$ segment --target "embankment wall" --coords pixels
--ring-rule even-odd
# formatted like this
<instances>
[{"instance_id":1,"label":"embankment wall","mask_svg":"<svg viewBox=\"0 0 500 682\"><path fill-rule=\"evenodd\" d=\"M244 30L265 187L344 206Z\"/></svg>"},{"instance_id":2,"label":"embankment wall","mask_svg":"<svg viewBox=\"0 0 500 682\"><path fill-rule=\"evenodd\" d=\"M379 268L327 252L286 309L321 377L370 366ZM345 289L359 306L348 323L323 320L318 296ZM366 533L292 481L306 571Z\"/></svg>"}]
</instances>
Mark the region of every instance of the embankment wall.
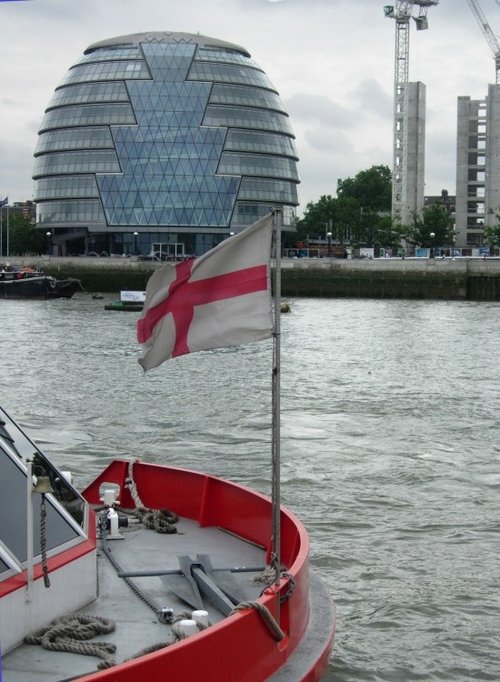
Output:
<instances>
[{"instance_id":1,"label":"embankment wall","mask_svg":"<svg viewBox=\"0 0 500 682\"><path fill-rule=\"evenodd\" d=\"M344 297L500 301L500 259L376 259L372 260L326 259L282 259L282 293L284 297ZM9 258L11 265L26 265L41 269L59 279L70 277L80 279L85 290L92 292L118 292L125 289L144 290L149 277L161 264L129 258L72 258L46 257Z\"/></svg>"}]
</instances>

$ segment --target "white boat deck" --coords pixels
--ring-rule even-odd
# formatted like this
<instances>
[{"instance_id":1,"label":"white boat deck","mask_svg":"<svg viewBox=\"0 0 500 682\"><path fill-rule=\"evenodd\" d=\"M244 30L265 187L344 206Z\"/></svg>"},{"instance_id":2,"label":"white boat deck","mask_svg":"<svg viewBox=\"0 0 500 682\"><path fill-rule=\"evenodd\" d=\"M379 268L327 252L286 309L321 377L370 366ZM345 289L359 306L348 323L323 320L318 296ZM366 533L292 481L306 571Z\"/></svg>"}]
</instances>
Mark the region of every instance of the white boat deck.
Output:
<instances>
[{"instance_id":1,"label":"white boat deck","mask_svg":"<svg viewBox=\"0 0 500 682\"><path fill-rule=\"evenodd\" d=\"M264 586L254 580L265 563L265 550L216 528L200 528L197 523L181 518L177 524L178 534L160 534L139 525L123 530L124 540L109 540L107 544L113 556L124 571L155 571L179 569L178 556L187 555L195 560L198 555L209 555L213 568L244 566L258 568L253 572L216 571L215 576L218 583L235 595L237 601L257 599ZM114 643L117 649L113 657L117 663L132 657L145 648L158 643L174 641L171 626L161 623L153 610L132 591L101 549L98 558L99 598L79 612L111 619L117 626L113 633L96 637L92 642L104 641ZM2 682L59 682L96 671L100 658L64 652L50 652L37 645L24 644L2 657ZM143 577L131 579L158 608L173 608L174 616L182 611L193 611L197 606L187 604L175 592L185 590L189 594L188 580L184 576L169 575L162 577ZM202 607L209 612L211 624L225 617L204 598Z\"/></svg>"}]
</instances>

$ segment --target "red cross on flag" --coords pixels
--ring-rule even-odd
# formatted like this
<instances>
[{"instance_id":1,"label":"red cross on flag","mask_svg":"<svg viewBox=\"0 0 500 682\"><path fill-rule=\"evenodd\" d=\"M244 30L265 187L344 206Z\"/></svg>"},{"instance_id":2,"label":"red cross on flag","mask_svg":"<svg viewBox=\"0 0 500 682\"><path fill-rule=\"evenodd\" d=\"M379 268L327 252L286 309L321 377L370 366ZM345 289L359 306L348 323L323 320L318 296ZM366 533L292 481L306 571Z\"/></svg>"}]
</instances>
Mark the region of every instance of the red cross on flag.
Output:
<instances>
[{"instance_id":1,"label":"red cross on flag","mask_svg":"<svg viewBox=\"0 0 500 682\"><path fill-rule=\"evenodd\" d=\"M143 356L138 361L145 370L156 367L168 359L188 353L256 341L271 337L273 330L273 324L270 279L270 268L273 215L269 214L240 233L226 239L209 252L194 260L165 265L154 273L147 284L145 305L137 325L137 339L143 346Z\"/></svg>"}]
</instances>

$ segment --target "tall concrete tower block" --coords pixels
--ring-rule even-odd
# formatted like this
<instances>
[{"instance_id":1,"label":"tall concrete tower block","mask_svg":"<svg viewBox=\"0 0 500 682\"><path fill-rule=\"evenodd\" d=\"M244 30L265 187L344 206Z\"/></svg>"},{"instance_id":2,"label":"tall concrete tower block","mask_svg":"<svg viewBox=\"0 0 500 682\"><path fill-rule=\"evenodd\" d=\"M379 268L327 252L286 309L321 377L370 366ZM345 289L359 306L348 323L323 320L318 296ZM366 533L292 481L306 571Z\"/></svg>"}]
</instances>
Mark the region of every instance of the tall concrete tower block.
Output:
<instances>
[{"instance_id":1,"label":"tall concrete tower block","mask_svg":"<svg viewBox=\"0 0 500 682\"><path fill-rule=\"evenodd\" d=\"M466 96L459 97L457 111L457 162L456 185L456 245L461 248L482 247L484 226L499 223L496 214L500 212L500 85L490 84L488 88L488 96L481 100L474 100Z\"/></svg>"},{"instance_id":2,"label":"tall concrete tower block","mask_svg":"<svg viewBox=\"0 0 500 682\"><path fill-rule=\"evenodd\" d=\"M456 245L460 248L465 248L469 245L478 246L481 242L485 213L485 168L487 105L486 100L473 100L467 96L459 96L458 101L457 114L457 151L455 228L456 232Z\"/></svg>"},{"instance_id":3,"label":"tall concrete tower block","mask_svg":"<svg viewBox=\"0 0 500 682\"><path fill-rule=\"evenodd\" d=\"M414 213L422 211L424 204L425 146L425 123L426 89L424 84L420 82L411 82L407 84L408 94L407 110L408 114L407 122L406 155L406 181L402 224L408 224L412 222Z\"/></svg>"},{"instance_id":4,"label":"tall concrete tower block","mask_svg":"<svg viewBox=\"0 0 500 682\"><path fill-rule=\"evenodd\" d=\"M488 86L487 109L486 132L486 154L485 193L485 226L498 224L500 220L497 216L500 212L500 84L491 84Z\"/></svg>"}]
</instances>

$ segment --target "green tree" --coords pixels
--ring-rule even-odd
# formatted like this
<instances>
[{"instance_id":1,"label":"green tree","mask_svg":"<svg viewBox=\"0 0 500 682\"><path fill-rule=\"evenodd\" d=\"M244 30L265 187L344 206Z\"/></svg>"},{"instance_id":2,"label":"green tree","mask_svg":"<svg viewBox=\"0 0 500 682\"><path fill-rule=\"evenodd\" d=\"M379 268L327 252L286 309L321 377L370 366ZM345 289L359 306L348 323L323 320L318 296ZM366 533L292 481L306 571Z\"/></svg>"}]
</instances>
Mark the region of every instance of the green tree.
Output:
<instances>
[{"instance_id":1,"label":"green tree","mask_svg":"<svg viewBox=\"0 0 500 682\"><path fill-rule=\"evenodd\" d=\"M395 254L402 250L402 241L405 235L405 229L400 225L394 224L390 215L385 214L377 217L376 228L373 237L373 245L375 248L380 247L390 248Z\"/></svg>"},{"instance_id":2,"label":"green tree","mask_svg":"<svg viewBox=\"0 0 500 682\"><path fill-rule=\"evenodd\" d=\"M413 224L407 227L405 233L405 237L407 241L415 245L430 248L449 245L452 243L453 235L453 219L446 207L441 204L432 204L426 207L419 213L415 213L413 217Z\"/></svg>"},{"instance_id":3,"label":"green tree","mask_svg":"<svg viewBox=\"0 0 500 682\"><path fill-rule=\"evenodd\" d=\"M359 204L356 198L348 196L340 196L335 200L333 218L331 229L333 239L342 245L353 242L359 233L361 212Z\"/></svg>"},{"instance_id":4,"label":"green tree","mask_svg":"<svg viewBox=\"0 0 500 682\"><path fill-rule=\"evenodd\" d=\"M376 165L366 170L360 171L354 178L338 179L337 184L337 193L339 201L350 199L353 214L350 223L357 226L351 233L351 244L356 247L362 246L377 247L383 246L390 247L396 247L399 243L399 238L397 232L392 230L392 222L390 217L392 188L392 175L390 169L383 165Z\"/></svg>"},{"instance_id":5,"label":"green tree","mask_svg":"<svg viewBox=\"0 0 500 682\"><path fill-rule=\"evenodd\" d=\"M371 213L375 214L391 211L392 180L392 174L388 166L382 165L376 165L366 170L360 171L354 178L338 179L337 184L337 197L350 197L357 200L359 207L363 207L363 213Z\"/></svg>"},{"instance_id":6,"label":"green tree","mask_svg":"<svg viewBox=\"0 0 500 682\"><path fill-rule=\"evenodd\" d=\"M17 211L12 211L9 217L9 251L11 255L38 254L44 253L47 247L43 230L37 230L31 222L30 218ZM6 222L4 217L4 228L3 233L4 242L3 246L4 248L3 252L6 253Z\"/></svg>"},{"instance_id":7,"label":"green tree","mask_svg":"<svg viewBox=\"0 0 500 682\"><path fill-rule=\"evenodd\" d=\"M483 234L484 243L492 247L500 247L500 225L493 226L489 226L485 227Z\"/></svg>"},{"instance_id":8,"label":"green tree","mask_svg":"<svg viewBox=\"0 0 500 682\"><path fill-rule=\"evenodd\" d=\"M496 212L495 217L499 222L495 225L485 226L483 233L483 237L484 243L490 246L491 248L496 247L500 247L500 213Z\"/></svg>"},{"instance_id":9,"label":"green tree","mask_svg":"<svg viewBox=\"0 0 500 682\"><path fill-rule=\"evenodd\" d=\"M317 202L309 202L306 206L303 217L297 221L297 229L296 236L298 240L304 240L307 238L324 239L334 218L336 199L330 195L322 195Z\"/></svg>"},{"instance_id":10,"label":"green tree","mask_svg":"<svg viewBox=\"0 0 500 682\"><path fill-rule=\"evenodd\" d=\"M325 239L327 232L331 231L333 240L337 243L358 246L395 246L399 245L400 235L397 230L392 229L390 216L392 187L391 182L391 170L386 166L378 165L358 173L355 178L337 179L337 197L323 194L317 202L309 202L301 219L297 221L297 240L304 240L308 238Z\"/></svg>"}]
</instances>

